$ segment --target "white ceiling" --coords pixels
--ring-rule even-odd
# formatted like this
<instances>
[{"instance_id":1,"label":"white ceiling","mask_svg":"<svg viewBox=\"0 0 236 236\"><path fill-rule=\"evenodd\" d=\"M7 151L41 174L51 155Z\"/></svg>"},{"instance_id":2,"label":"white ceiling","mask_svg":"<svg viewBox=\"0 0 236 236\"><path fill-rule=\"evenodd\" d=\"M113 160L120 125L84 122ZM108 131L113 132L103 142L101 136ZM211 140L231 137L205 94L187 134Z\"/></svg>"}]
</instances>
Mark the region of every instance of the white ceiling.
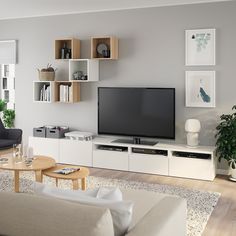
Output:
<instances>
[{"instance_id":1,"label":"white ceiling","mask_svg":"<svg viewBox=\"0 0 236 236\"><path fill-rule=\"evenodd\" d=\"M6 0L0 0L0 19L9 19L31 17L57 15L70 14L90 12L106 11L128 9L155 7L163 6L180 5L186 4L205 3L215 2L232 1L230 0Z\"/></svg>"}]
</instances>

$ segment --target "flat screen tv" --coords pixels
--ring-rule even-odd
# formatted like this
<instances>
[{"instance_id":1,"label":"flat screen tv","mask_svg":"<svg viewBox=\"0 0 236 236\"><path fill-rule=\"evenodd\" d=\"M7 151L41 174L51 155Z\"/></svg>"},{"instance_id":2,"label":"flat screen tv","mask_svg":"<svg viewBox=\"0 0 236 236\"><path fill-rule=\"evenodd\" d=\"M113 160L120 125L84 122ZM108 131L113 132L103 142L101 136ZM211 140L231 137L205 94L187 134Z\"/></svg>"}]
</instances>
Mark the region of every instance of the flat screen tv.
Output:
<instances>
[{"instance_id":1,"label":"flat screen tv","mask_svg":"<svg viewBox=\"0 0 236 236\"><path fill-rule=\"evenodd\" d=\"M130 87L98 87L98 134L113 135L128 136L135 137L134 142L137 144L153 144L149 143L141 142L139 138L143 137L153 138L174 139L175 137L175 88L146 88L140 87L136 88ZM118 142L130 142L130 140L115 140Z\"/></svg>"}]
</instances>

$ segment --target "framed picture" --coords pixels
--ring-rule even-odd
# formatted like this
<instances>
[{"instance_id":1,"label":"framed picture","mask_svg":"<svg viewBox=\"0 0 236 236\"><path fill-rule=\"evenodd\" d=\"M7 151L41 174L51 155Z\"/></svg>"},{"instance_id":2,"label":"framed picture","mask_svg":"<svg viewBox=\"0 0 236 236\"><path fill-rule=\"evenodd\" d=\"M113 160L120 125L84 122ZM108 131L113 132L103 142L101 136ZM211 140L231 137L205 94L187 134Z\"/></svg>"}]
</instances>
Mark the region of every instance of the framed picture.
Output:
<instances>
[{"instance_id":1,"label":"framed picture","mask_svg":"<svg viewBox=\"0 0 236 236\"><path fill-rule=\"evenodd\" d=\"M215 65L215 29L199 29L197 30L186 30L185 33L185 62L186 66L192 66L211 65Z\"/></svg>"},{"instance_id":2,"label":"framed picture","mask_svg":"<svg viewBox=\"0 0 236 236\"><path fill-rule=\"evenodd\" d=\"M185 82L186 86L185 89L186 107L215 107L215 71L186 71L186 75Z\"/></svg>"}]
</instances>

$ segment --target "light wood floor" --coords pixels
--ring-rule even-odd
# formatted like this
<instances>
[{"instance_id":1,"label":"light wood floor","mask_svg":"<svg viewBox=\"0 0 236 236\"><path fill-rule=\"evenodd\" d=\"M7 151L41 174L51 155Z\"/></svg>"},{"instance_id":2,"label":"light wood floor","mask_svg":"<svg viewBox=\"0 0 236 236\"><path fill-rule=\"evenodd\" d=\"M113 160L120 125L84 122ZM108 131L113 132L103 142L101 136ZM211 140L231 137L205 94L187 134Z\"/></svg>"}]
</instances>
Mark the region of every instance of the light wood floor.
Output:
<instances>
[{"instance_id":1,"label":"light wood floor","mask_svg":"<svg viewBox=\"0 0 236 236\"><path fill-rule=\"evenodd\" d=\"M90 168L90 175L101 177L116 178L128 180L140 181L144 182L151 183L165 184L190 188L209 191L220 192L221 196L210 218L203 234L203 236L236 236L236 183L229 181L226 176L217 176L213 182L207 181L192 180L188 179L168 177L153 175L135 173L109 170L93 168Z\"/></svg>"}]
</instances>

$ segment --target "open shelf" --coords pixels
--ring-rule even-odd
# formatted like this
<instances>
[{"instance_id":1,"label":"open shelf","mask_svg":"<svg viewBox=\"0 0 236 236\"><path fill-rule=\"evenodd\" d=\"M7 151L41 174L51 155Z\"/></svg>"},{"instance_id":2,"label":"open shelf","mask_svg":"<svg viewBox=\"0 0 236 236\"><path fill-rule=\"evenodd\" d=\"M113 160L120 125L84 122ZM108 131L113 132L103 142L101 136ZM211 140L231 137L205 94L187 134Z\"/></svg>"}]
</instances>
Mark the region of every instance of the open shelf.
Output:
<instances>
[{"instance_id":1,"label":"open shelf","mask_svg":"<svg viewBox=\"0 0 236 236\"><path fill-rule=\"evenodd\" d=\"M70 59L76 59L80 58L80 40L78 39L73 38L70 38L66 39L59 39L55 40L55 59L59 59L63 60ZM65 44L67 46L65 47L71 51L69 58L65 55L63 56L61 52Z\"/></svg>"},{"instance_id":2,"label":"open shelf","mask_svg":"<svg viewBox=\"0 0 236 236\"><path fill-rule=\"evenodd\" d=\"M80 101L80 83L71 81L55 81L55 88L54 92L55 96L55 102L68 103L75 103Z\"/></svg>"},{"instance_id":3,"label":"open shelf","mask_svg":"<svg viewBox=\"0 0 236 236\"><path fill-rule=\"evenodd\" d=\"M89 82L94 81L98 81L99 79L99 61L95 59L71 59L73 60L69 60L69 80L72 81Z\"/></svg>"},{"instance_id":4,"label":"open shelf","mask_svg":"<svg viewBox=\"0 0 236 236\"><path fill-rule=\"evenodd\" d=\"M94 59L109 60L113 60L118 59L118 39L115 37L92 37L91 40L91 58ZM101 47L101 44L105 44L102 46L106 47L109 52L107 53L105 49L104 55L98 53L97 49L100 44ZM105 55L106 54L108 55Z\"/></svg>"},{"instance_id":5,"label":"open shelf","mask_svg":"<svg viewBox=\"0 0 236 236\"><path fill-rule=\"evenodd\" d=\"M54 82L52 81L33 81L33 101L36 102L45 103L49 103L54 102Z\"/></svg>"}]
</instances>

